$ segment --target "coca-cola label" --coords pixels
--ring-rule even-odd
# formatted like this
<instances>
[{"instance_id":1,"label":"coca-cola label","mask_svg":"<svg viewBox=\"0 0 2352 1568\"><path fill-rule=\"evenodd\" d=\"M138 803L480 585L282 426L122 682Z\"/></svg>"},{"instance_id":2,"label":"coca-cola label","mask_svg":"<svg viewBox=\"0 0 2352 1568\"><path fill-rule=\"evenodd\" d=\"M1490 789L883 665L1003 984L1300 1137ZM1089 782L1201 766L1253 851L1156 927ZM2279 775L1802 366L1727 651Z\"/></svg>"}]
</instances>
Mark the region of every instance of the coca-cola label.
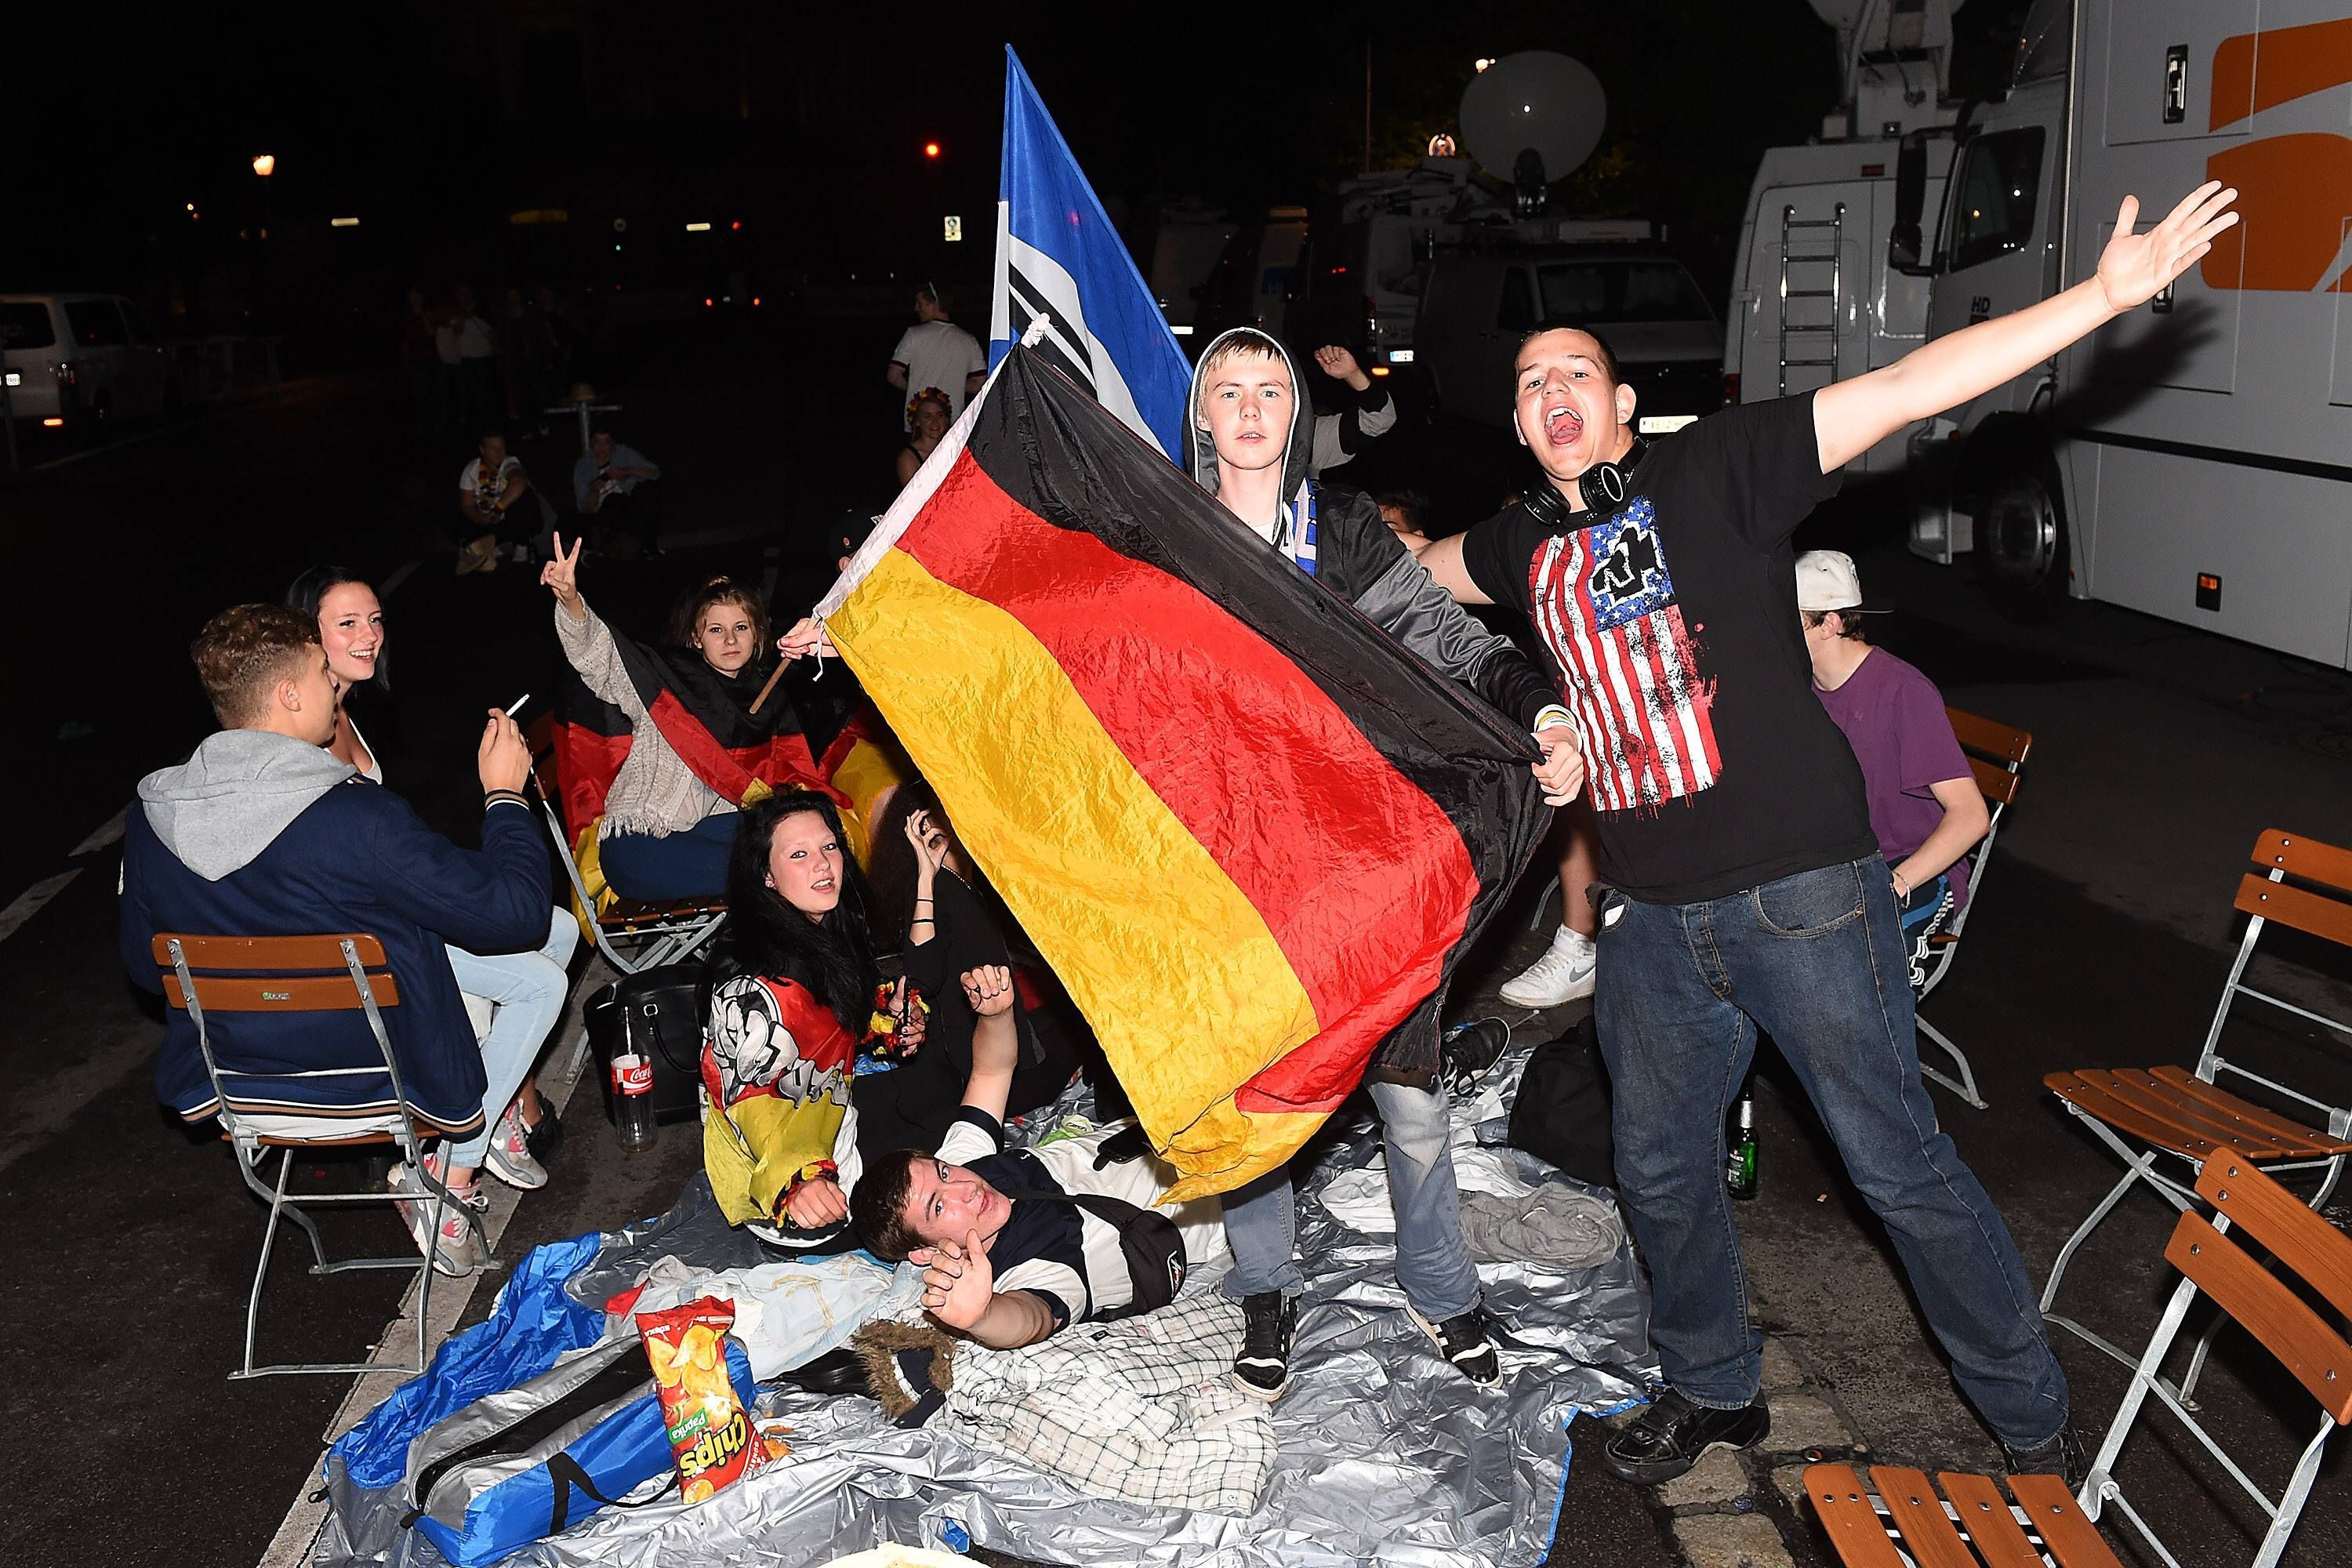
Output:
<instances>
[{"instance_id":1,"label":"coca-cola label","mask_svg":"<svg viewBox=\"0 0 2352 1568\"><path fill-rule=\"evenodd\" d=\"M613 1083L616 1093L627 1096L649 1095L653 1089L653 1071L649 1058L642 1056L616 1056L612 1062Z\"/></svg>"}]
</instances>

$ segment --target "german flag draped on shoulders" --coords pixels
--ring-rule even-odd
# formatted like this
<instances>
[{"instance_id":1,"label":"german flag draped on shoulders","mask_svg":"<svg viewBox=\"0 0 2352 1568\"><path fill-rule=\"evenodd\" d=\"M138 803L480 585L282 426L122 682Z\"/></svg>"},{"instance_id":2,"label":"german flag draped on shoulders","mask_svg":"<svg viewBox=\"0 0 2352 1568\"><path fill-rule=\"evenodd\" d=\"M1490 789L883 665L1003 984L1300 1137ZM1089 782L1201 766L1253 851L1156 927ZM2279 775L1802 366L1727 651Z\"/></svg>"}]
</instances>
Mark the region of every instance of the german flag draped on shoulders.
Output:
<instances>
[{"instance_id":1,"label":"german flag draped on shoulders","mask_svg":"<svg viewBox=\"0 0 2352 1568\"><path fill-rule=\"evenodd\" d=\"M1012 910L1096 1030L1148 1133L1181 1173L1166 1202L1230 1189L1285 1163L1352 1089L1388 1037L1423 1035L1433 1061L1438 1012L1456 960L1498 907L1547 821L1526 732L1417 659L1328 589L1272 554L1214 500L1030 350L1017 346L856 555L816 613Z\"/></svg>"},{"instance_id":2,"label":"german flag draped on shoulders","mask_svg":"<svg viewBox=\"0 0 2352 1568\"><path fill-rule=\"evenodd\" d=\"M608 625L615 650L632 689L665 741L701 783L740 808L783 787L825 788L795 709L779 687L756 713L749 710L772 666L772 652L733 677L721 675L693 648L641 643ZM607 792L634 742L634 726L627 713L596 695L567 663L562 713L555 736L564 819L579 832L603 814Z\"/></svg>"}]
</instances>

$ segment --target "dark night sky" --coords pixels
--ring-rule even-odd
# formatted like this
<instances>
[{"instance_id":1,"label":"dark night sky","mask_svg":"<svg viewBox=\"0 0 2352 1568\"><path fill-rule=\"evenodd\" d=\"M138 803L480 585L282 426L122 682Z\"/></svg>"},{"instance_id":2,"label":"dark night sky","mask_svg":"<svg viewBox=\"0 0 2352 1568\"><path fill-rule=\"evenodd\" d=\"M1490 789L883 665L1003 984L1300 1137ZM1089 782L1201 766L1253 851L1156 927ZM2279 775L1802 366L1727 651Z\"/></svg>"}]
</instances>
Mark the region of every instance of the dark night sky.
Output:
<instances>
[{"instance_id":1,"label":"dark night sky","mask_svg":"<svg viewBox=\"0 0 2352 1568\"><path fill-rule=\"evenodd\" d=\"M885 261L984 276L995 183L1003 44L1013 42L1106 201L1132 207L1161 195L1203 197L1233 208L1311 199L1361 162L1367 43L1370 47L1375 162L1398 163L1452 119L1475 57L1546 47L1582 58L1608 85L1607 177L1582 181L1571 198L1591 210L1648 215L1675 223L1697 243L1735 221L1760 150L1811 133L1836 97L1831 32L1798 0L1629 0L1617 5L1360 3L1343 7L877 7L870 26L809 20L820 6L688 0L418 0L403 5L244 4L201 19L142 5L25 6L11 26L10 110L0 286L108 285L152 297L236 243L233 230L276 225L279 277L577 270L615 216L631 215L649 250L689 217L743 222L760 268L824 272ZM1962 85L1990 85L2015 0L1976 0L1963 15ZM574 216L561 241L535 233L524 252L505 215L523 207L564 207ZM940 245L940 213L962 212L979 243ZM280 161L266 187L248 165L265 149ZM329 237L326 218L361 215L362 228Z\"/></svg>"}]
</instances>

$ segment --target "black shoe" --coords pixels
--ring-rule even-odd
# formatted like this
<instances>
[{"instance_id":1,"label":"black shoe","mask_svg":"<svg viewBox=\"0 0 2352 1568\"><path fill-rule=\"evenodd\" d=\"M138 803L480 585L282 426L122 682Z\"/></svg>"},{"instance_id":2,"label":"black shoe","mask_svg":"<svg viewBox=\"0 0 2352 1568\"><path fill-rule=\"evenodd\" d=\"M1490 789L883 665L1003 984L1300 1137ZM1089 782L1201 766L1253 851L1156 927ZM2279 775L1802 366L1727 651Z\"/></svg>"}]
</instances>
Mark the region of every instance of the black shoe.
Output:
<instances>
[{"instance_id":1,"label":"black shoe","mask_svg":"<svg viewBox=\"0 0 2352 1568\"><path fill-rule=\"evenodd\" d=\"M1747 1449L1769 1436L1770 1422L1769 1408L1761 1398L1744 1407L1724 1411L1697 1405L1669 1387L1638 1419L1612 1435L1602 1449L1603 1463L1620 1479L1635 1484L1657 1485L1679 1477L1692 1469L1706 1454L1717 1448Z\"/></svg>"},{"instance_id":2,"label":"black shoe","mask_svg":"<svg viewBox=\"0 0 2352 1568\"><path fill-rule=\"evenodd\" d=\"M1408 1305L1407 1313L1437 1346L1441 1354L1474 1384L1490 1387L1500 1382L1499 1358L1484 1309L1475 1305L1468 1310L1441 1322L1433 1322Z\"/></svg>"},{"instance_id":3,"label":"black shoe","mask_svg":"<svg viewBox=\"0 0 2352 1568\"><path fill-rule=\"evenodd\" d=\"M1297 1301L1276 1291L1252 1294L1242 1300L1245 1320L1244 1346L1233 1363L1234 1383L1244 1394L1270 1402L1280 1397L1290 1384L1289 1363L1296 1329Z\"/></svg>"},{"instance_id":4,"label":"black shoe","mask_svg":"<svg viewBox=\"0 0 2352 1568\"><path fill-rule=\"evenodd\" d=\"M2069 1492L2079 1492L2088 1473L2088 1460L2081 1439L2070 1424L2043 1443L2030 1448L2001 1444L2006 1471L2011 1475L2046 1474L2062 1476Z\"/></svg>"},{"instance_id":5,"label":"black shoe","mask_svg":"<svg viewBox=\"0 0 2352 1568\"><path fill-rule=\"evenodd\" d=\"M542 1099L541 1102L541 1114L539 1122L524 1129L525 1142L533 1160L544 1166L562 1144L563 1130L562 1124L551 1105Z\"/></svg>"}]
</instances>

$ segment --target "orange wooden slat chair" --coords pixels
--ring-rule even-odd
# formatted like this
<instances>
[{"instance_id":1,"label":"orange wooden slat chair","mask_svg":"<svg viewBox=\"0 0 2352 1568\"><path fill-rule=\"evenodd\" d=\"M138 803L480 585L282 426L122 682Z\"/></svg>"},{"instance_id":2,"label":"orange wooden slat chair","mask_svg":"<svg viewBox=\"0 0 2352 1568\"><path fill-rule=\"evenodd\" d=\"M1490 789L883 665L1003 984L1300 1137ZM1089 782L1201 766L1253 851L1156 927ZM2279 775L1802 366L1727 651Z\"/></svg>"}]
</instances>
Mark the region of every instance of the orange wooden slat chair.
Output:
<instances>
[{"instance_id":1,"label":"orange wooden slat chair","mask_svg":"<svg viewBox=\"0 0 2352 1568\"><path fill-rule=\"evenodd\" d=\"M1986 832L1971 852L1967 898L1947 930L1929 939L1929 960L1917 994L1923 1004L1943 980L1957 954L1966 925L1978 907L1986 868L2007 811L2015 801L2032 740L2031 733L1949 706L1946 710L1979 790L1986 801L1990 820ZM1948 1088L1977 1110L1986 1109L1968 1056L1941 1029L1922 1016L1916 1019L1918 1035L1952 1058L1957 1079L1922 1060L1922 1075Z\"/></svg>"},{"instance_id":2,"label":"orange wooden slat chair","mask_svg":"<svg viewBox=\"0 0 2352 1568\"><path fill-rule=\"evenodd\" d=\"M2340 1314L2352 1314L2352 1237L2339 1232L2250 1162L2221 1154L2204 1163L2193 1189L2215 1212L2211 1223L2193 1210L2180 1214L2164 1256L2182 1274L2092 1464L2078 1500L2054 1475L2009 1477L2013 1511L1991 1478L1959 1472L1940 1473L1943 1498L1920 1470L1874 1466L1866 1482L1851 1465L1819 1464L1804 1472L1807 1494L1843 1563L1854 1568L1898 1568L1897 1545L1923 1568L2039 1568L2044 1552L2063 1568L2120 1568L2097 1523L2109 1510L2168 1563L2179 1563L2116 1479L2116 1463L2151 1397L2176 1418L2260 1508L2269 1523L2252 1560L2255 1568L2272 1568L2282 1557L2317 1479L2324 1448L2337 1429L2352 1422L2352 1343L2278 1274L2289 1273ZM2267 1350L2319 1404L2321 1418L2276 1499L2252 1479L2195 1418L2159 1374L2200 1292ZM2268 1267L2240 1247L2230 1231L2251 1235L2271 1256Z\"/></svg>"},{"instance_id":3,"label":"orange wooden slat chair","mask_svg":"<svg viewBox=\"0 0 2352 1568\"><path fill-rule=\"evenodd\" d=\"M2352 851L2272 828L2258 837L2252 857L2263 872L2243 874L2233 906L2250 917L2196 1066L2051 1073L2044 1081L2072 1113L2125 1161L2125 1173L2075 1230L2057 1257L2041 1300L2045 1318L2127 1365L2129 1353L2079 1322L2051 1311L2066 1268L2078 1248L2136 1183L2144 1183L2180 1211L2193 1207L2196 1172L2218 1154L2252 1163L2268 1171L2323 1170L2309 1206L2319 1209L2336 1188L2352 1150L2352 1108L2332 1104L2229 1060L2222 1053L2222 1035L2233 1004L2242 994L2330 1029L2344 1042L2352 1044L2352 1023L2326 1016L2245 984L2246 971L2260 941L2273 922L2352 948ZM2316 1113L2317 1126L2286 1116L2217 1087L2226 1072ZM2190 1399L2210 1341L2200 1341L2178 1394ZM2175 1158L2189 1165L2186 1179L2168 1174L2162 1163Z\"/></svg>"},{"instance_id":4,"label":"orange wooden slat chair","mask_svg":"<svg viewBox=\"0 0 2352 1568\"><path fill-rule=\"evenodd\" d=\"M466 1135L479 1128L479 1114L467 1126L446 1126L409 1103L382 1013L400 1005L400 989L378 938L362 933L240 937L166 932L152 940L168 1006L188 1013L215 1096L213 1110L247 1185L270 1209L248 1301L243 1363L231 1379L292 1373L422 1373L428 1354L429 1295L436 1272L423 1255L329 1260L318 1227L304 1208L396 1203L390 1191L301 1194L288 1191L298 1150L392 1143L434 1194L431 1235L436 1235L451 1196L423 1162L425 1137ZM337 1363L254 1364L258 1308L281 1218L300 1227L314 1251L313 1275L360 1269L416 1269L423 1278L417 1309L417 1358L413 1365ZM380 1051L388 1094L369 1089L363 1104L341 1095L341 1109L322 1114L300 1089L332 1080L361 1082L379 1073L374 1065L289 1072L240 1068L233 1042L222 1040L215 1023L241 1015L362 1010ZM259 1176L260 1166L274 1150L281 1159L274 1184Z\"/></svg>"}]
</instances>

